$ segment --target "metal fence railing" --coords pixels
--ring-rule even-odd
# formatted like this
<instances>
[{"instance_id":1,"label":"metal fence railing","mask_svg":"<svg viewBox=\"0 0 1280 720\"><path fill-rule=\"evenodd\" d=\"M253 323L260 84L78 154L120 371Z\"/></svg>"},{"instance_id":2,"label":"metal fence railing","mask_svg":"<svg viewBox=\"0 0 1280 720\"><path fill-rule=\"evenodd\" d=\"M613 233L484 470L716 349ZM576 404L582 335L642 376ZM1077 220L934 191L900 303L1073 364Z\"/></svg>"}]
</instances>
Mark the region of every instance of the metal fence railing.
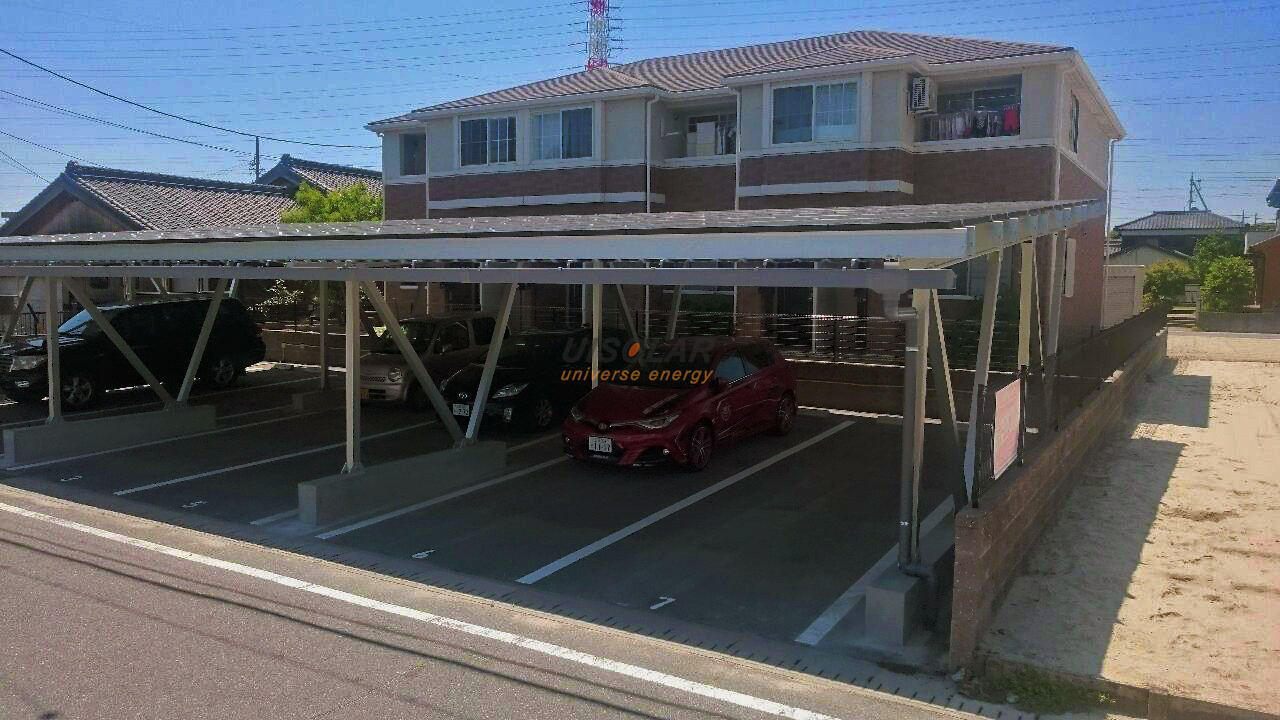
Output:
<instances>
[{"instance_id":1,"label":"metal fence railing","mask_svg":"<svg viewBox=\"0 0 1280 720\"><path fill-rule=\"evenodd\" d=\"M1075 409L1082 405L1088 396L1104 382L1166 325L1168 307L1156 306L1126 320L1061 351L1057 360L1051 406L1048 411L1056 426Z\"/></svg>"}]
</instances>

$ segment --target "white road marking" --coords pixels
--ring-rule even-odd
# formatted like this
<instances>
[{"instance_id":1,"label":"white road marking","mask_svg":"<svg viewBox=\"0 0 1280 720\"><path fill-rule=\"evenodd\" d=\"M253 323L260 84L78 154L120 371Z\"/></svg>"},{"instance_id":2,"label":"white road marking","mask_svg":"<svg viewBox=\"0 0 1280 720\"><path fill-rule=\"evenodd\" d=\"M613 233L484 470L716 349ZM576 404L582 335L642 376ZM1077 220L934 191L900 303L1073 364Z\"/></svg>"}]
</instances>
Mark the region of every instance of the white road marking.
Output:
<instances>
[{"instance_id":1,"label":"white road marking","mask_svg":"<svg viewBox=\"0 0 1280 720\"><path fill-rule=\"evenodd\" d=\"M532 584L641 530L720 491L813 445L853 425L853 421L843 421L835 426L752 466L621 529L603 538L519 578L517 582L524 584Z\"/></svg>"},{"instance_id":2,"label":"white road marking","mask_svg":"<svg viewBox=\"0 0 1280 720\"><path fill-rule=\"evenodd\" d=\"M8 471L15 471L67 462L92 457L121 452L172 442L186 440L279 422L295 419L330 411L328 410L318 410L279 418L275 418L249 423L228 426L186 435L160 439L121 447L97 451L9 467Z\"/></svg>"},{"instance_id":3,"label":"white road marking","mask_svg":"<svg viewBox=\"0 0 1280 720\"><path fill-rule=\"evenodd\" d=\"M113 493L119 496L172 485L243 469L303 456L333 449L345 447L345 441L286 454L194 474L174 479L121 490ZM426 426L437 422L432 420L384 432L371 435L362 436L362 442Z\"/></svg>"},{"instance_id":4,"label":"white road marking","mask_svg":"<svg viewBox=\"0 0 1280 720\"><path fill-rule=\"evenodd\" d=\"M557 431L507 448L508 452L513 452L521 450L562 436L561 432Z\"/></svg>"},{"instance_id":5,"label":"white road marking","mask_svg":"<svg viewBox=\"0 0 1280 720\"><path fill-rule=\"evenodd\" d=\"M197 554L0 502L0 510L115 542L339 601L519 648L532 652L759 712L794 720L838 720L832 716L726 689L568 648L532 638L385 602L254 567Z\"/></svg>"},{"instance_id":6,"label":"white road marking","mask_svg":"<svg viewBox=\"0 0 1280 720\"><path fill-rule=\"evenodd\" d=\"M276 521L293 517L299 515L299 510L295 509L294 509L254 520L249 523L256 526L269 524Z\"/></svg>"},{"instance_id":7,"label":"white road marking","mask_svg":"<svg viewBox=\"0 0 1280 720\"><path fill-rule=\"evenodd\" d=\"M197 500L188 503L182 504L181 507L185 509L189 509L198 507L209 503L205 500Z\"/></svg>"},{"instance_id":8,"label":"white road marking","mask_svg":"<svg viewBox=\"0 0 1280 720\"><path fill-rule=\"evenodd\" d=\"M656 610L674 602L675 602L675 598L664 596L659 596L659 602L654 604L649 607L650 610Z\"/></svg>"},{"instance_id":9,"label":"white road marking","mask_svg":"<svg viewBox=\"0 0 1280 720\"><path fill-rule=\"evenodd\" d=\"M896 542L878 561L859 578L801 633L795 638L796 642L814 647L842 620L855 608L865 595L866 588L878 577L897 561L898 545ZM954 501L948 497L921 522L920 535L925 535L940 523L954 509Z\"/></svg>"},{"instance_id":10,"label":"white road marking","mask_svg":"<svg viewBox=\"0 0 1280 720\"><path fill-rule=\"evenodd\" d=\"M276 411L285 410L292 410L294 406L290 405L281 405L255 410L217 416L217 420L225 420Z\"/></svg>"},{"instance_id":11,"label":"white road marking","mask_svg":"<svg viewBox=\"0 0 1280 720\"><path fill-rule=\"evenodd\" d=\"M320 539L328 539L360 529L409 513L463 496L537 471L568 460L568 456L563 456L494 478L490 480L456 490L437 497L316 535Z\"/></svg>"},{"instance_id":12,"label":"white road marking","mask_svg":"<svg viewBox=\"0 0 1280 720\"><path fill-rule=\"evenodd\" d=\"M414 559L426 559L437 550L434 549L428 550L413 554L411 557Z\"/></svg>"},{"instance_id":13,"label":"white road marking","mask_svg":"<svg viewBox=\"0 0 1280 720\"><path fill-rule=\"evenodd\" d=\"M83 479L83 475L71 475L73 476L64 477L59 479L59 483L60 482L64 483L77 481Z\"/></svg>"}]
</instances>

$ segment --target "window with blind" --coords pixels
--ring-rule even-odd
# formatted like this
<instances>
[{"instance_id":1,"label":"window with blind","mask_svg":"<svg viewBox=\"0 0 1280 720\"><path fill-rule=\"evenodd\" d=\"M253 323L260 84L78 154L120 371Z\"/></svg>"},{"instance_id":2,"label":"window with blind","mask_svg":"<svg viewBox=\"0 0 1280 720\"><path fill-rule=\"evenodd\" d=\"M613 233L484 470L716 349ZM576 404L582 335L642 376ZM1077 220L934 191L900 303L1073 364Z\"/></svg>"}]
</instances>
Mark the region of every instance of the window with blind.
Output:
<instances>
[{"instance_id":1,"label":"window with blind","mask_svg":"<svg viewBox=\"0 0 1280 720\"><path fill-rule=\"evenodd\" d=\"M516 161L516 123L514 115L505 117L462 120L460 124L460 160L462 166L479 165L510 162Z\"/></svg>"},{"instance_id":2,"label":"window with blind","mask_svg":"<svg viewBox=\"0 0 1280 720\"><path fill-rule=\"evenodd\" d=\"M538 160L586 158L592 157L592 129L593 121L591 107L532 114L533 159Z\"/></svg>"}]
</instances>

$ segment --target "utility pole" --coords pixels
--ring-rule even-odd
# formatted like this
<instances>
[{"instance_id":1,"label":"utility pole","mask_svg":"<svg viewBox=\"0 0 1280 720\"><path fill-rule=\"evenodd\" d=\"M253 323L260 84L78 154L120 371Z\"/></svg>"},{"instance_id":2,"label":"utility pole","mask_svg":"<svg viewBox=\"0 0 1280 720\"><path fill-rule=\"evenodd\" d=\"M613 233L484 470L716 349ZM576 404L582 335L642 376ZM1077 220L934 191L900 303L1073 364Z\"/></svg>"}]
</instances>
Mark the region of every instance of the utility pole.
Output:
<instances>
[{"instance_id":1,"label":"utility pole","mask_svg":"<svg viewBox=\"0 0 1280 720\"><path fill-rule=\"evenodd\" d=\"M254 170L254 182L256 183L261 176L260 169L260 138L255 136Z\"/></svg>"}]
</instances>

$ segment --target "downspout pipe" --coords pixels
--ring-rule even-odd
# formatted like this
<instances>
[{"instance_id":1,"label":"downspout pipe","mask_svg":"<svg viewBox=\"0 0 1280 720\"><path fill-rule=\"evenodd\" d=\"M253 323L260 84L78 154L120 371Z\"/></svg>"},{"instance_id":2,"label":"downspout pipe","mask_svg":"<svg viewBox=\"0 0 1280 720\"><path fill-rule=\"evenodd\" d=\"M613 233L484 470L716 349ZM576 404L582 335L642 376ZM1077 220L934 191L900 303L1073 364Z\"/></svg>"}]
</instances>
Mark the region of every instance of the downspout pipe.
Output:
<instances>
[{"instance_id":1,"label":"downspout pipe","mask_svg":"<svg viewBox=\"0 0 1280 720\"><path fill-rule=\"evenodd\" d=\"M652 213L652 135L653 131L652 112L652 107L659 99L659 95L655 95L646 101L645 112L645 167L646 173L645 196L645 213Z\"/></svg>"},{"instance_id":2,"label":"downspout pipe","mask_svg":"<svg viewBox=\"0 0 1280 720\"><path fill-rule=\"evenodd\" d=\"M735 153L734 164L735 168L734 183L734 211L739 210L739 196L741 163L742 141L742 93L740 87L732 87L736 97L735 124Z\"/></svg>"}]
</instances>

